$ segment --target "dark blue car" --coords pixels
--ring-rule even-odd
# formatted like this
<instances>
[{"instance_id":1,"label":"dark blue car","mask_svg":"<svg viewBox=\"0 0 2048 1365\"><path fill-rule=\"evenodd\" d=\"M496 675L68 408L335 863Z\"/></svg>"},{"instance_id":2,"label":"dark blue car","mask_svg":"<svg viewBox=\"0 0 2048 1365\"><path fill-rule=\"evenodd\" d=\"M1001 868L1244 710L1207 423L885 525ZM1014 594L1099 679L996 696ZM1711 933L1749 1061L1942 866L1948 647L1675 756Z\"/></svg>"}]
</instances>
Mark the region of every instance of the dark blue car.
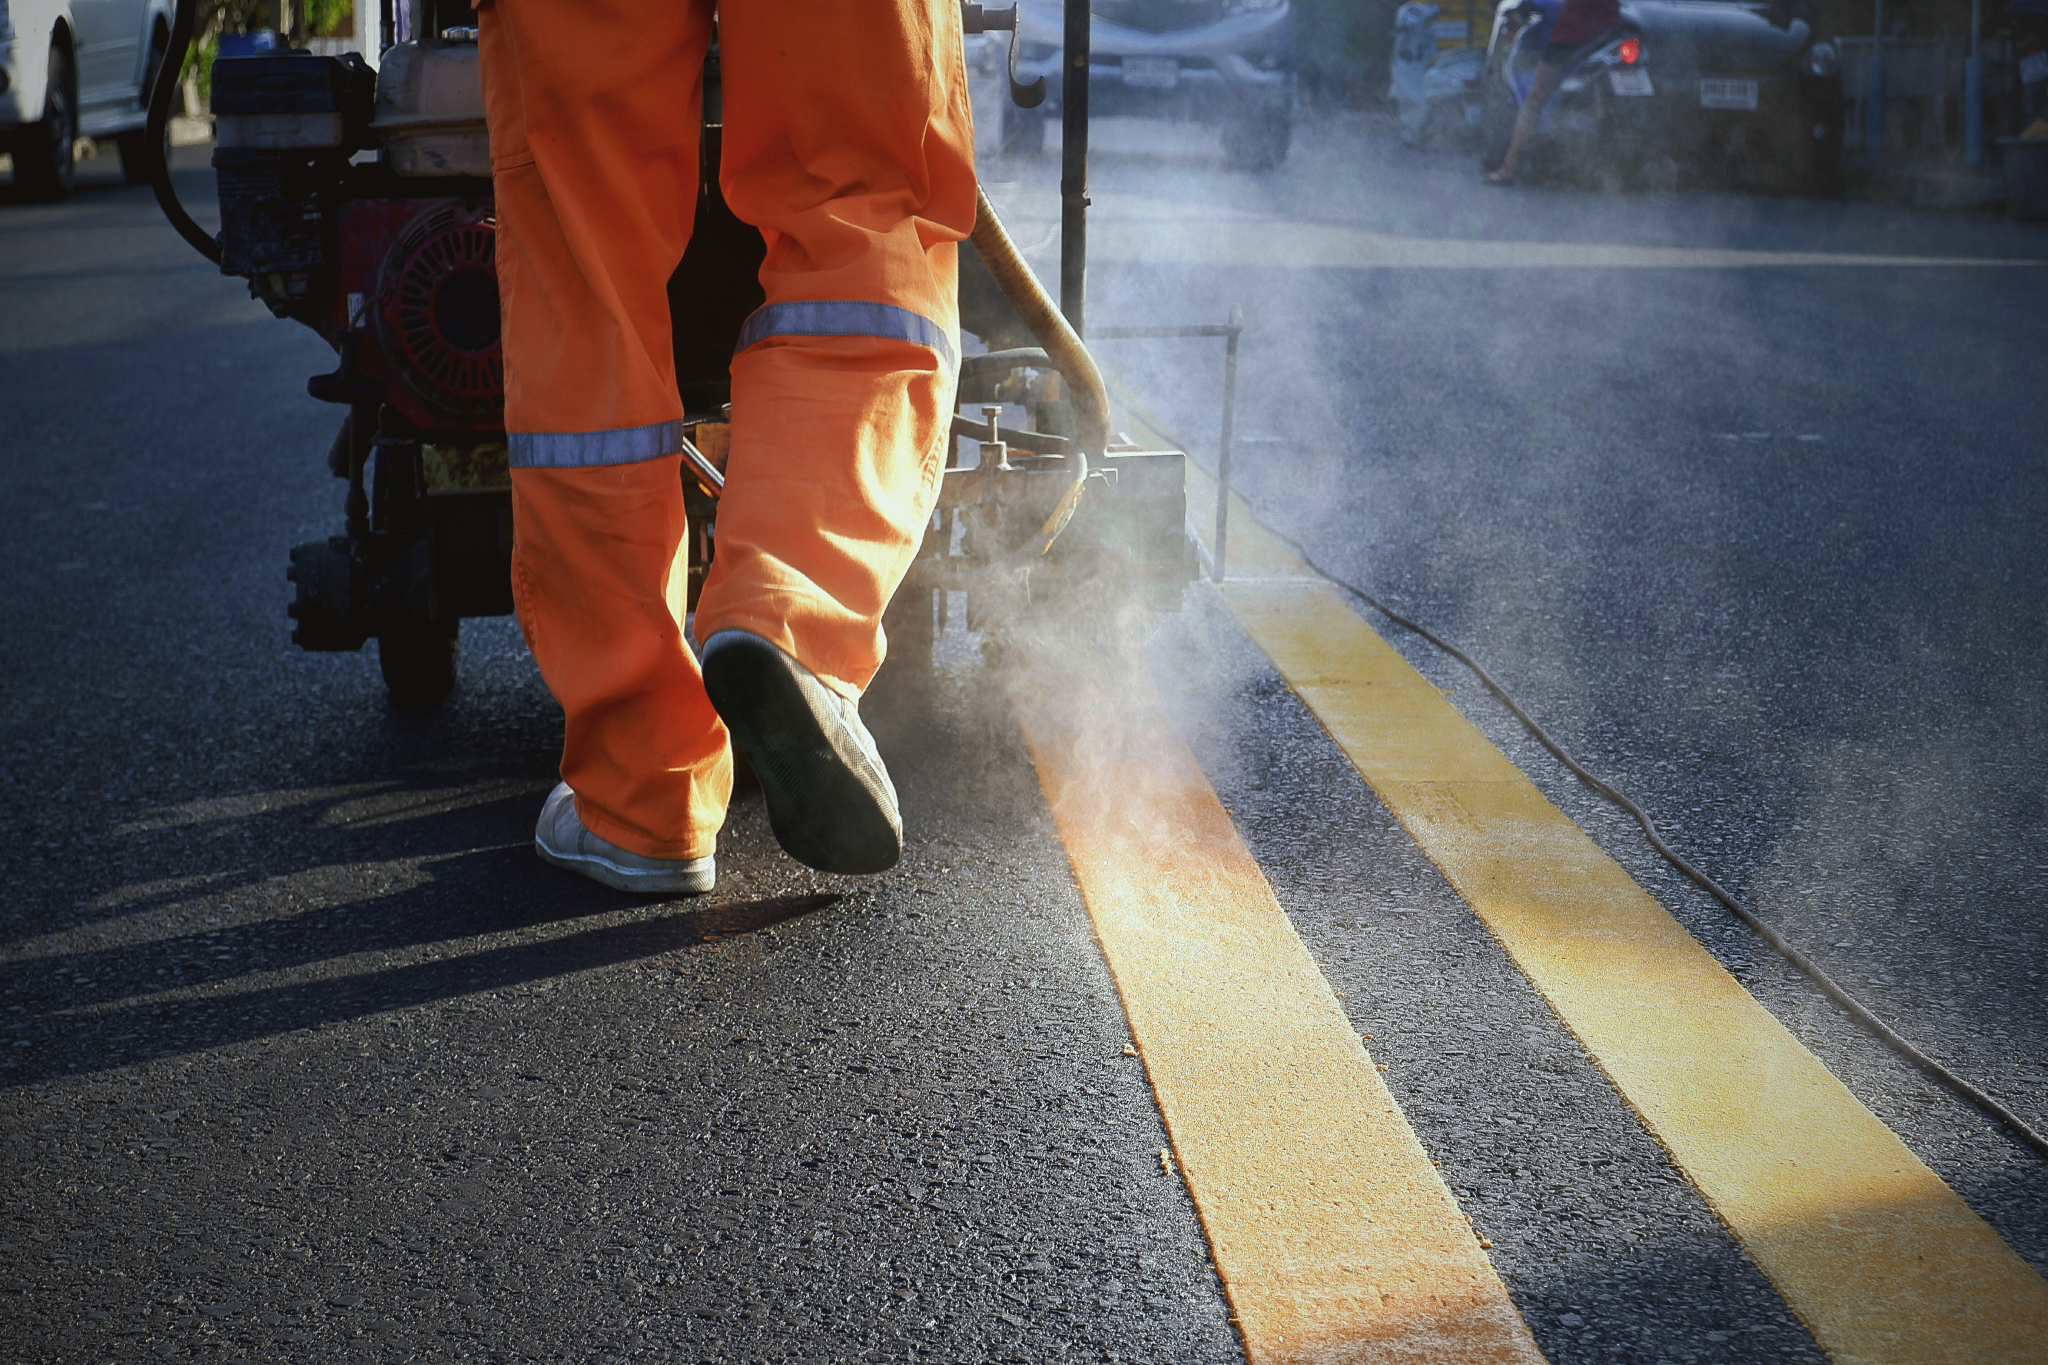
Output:
<instances>
[{"instance_id":1,"label":"dark blue car","mask_svg":"<svg viewBox=\"0 0 2048 1365\"><path fill-rule=\"evenodd\" d=\"M1607 185L1683 180L1827 194L1838 188L1843 116L1838 54L1831 43L1818 39L1796 5L1735 0L1622 0L1620 26L1567 55L1565 76L1543 115L1542 131L1523 162L1529 173ZM1498 164L1559 10L1559 0L1501 0L1481 91L1482 159L1488 168Z\"/></svg>"}]
</instances>

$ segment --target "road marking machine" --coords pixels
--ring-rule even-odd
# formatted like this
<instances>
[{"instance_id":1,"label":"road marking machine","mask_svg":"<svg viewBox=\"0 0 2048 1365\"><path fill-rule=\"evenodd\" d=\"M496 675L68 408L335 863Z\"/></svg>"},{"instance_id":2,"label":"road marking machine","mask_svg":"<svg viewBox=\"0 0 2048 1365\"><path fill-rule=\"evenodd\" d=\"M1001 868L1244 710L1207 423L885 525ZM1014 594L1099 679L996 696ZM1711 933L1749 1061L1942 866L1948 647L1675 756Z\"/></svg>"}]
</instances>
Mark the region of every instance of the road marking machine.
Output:
<instances>
[{"instance_id":1,"label":"road marking machine","mask_svg":"<svg viewBox=\"0 0 2048 1365\"><path fill-rule=\"evenodd\" d=\"M492 182L474 22L466 0L383 0L380 62L287 49L216 60L211 80L221 232L206 234L178 202L163 149L174 81L158 80L149 100L154 186L170 223L280 317L311 327L335 349L335 370L308 380L309 393L346 411L326 457L329 472L347 485L342 533L291 549L293 640L307 650L354 651L374 637L389 694L401 705L431 705L452 687L462 618L509 614L512 535ZM1061 305L1054 306L984 198L961 256L961 331L981 347L961 361L956 413L955 442L923 548L887 617L894 655L926 654L951 594L964 593L971 627L1001 629L1041 610L1095 612L1177 604L1195 564L1186 526L1183 452L1141 449L1112 435L1106 387L1081 338L1087 193L1087 0L1066 0L1067 51L1076 58L1064 109ZM720 85L716 45L706 63L700 188L689 247L666 285L688 444L683 461L692 602L714 555L731 397L729 362L746 319L761 303L762 235L729 210L719 190ZM967 33L1012 32L1010 97L1029 106L1044 92L1015 78L1014 10L963 5ZM166 71L180 70L192 35L194 0L179 0ZM1002 426L1001 413L1020 408L1026 425Z\"/></svg>"}]
</instances>

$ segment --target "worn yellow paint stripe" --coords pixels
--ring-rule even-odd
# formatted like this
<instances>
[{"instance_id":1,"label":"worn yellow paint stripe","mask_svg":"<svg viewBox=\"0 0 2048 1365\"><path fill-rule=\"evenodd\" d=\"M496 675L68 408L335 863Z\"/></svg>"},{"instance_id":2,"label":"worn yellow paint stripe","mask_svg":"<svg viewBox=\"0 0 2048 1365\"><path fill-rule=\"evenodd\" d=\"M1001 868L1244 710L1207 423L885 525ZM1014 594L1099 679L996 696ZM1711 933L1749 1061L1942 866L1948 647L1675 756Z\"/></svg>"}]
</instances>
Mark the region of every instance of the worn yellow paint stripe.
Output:
<instances>
[{"instance_id":1,"label":"worn yellow paint stripe","mask_svg":"<svg viewBox=\"0 0 2048 1365\"><path fill-rule=\"evenodd\" d=\"M1480 731L1359 617L1347 598L1308 568L1234 498L1224 598L1238 620L1420 847L1511 955L1836 1362L1875 1365L2048 1362L2048 1284L1706 952L1694 938L1528 781ZM1192 471L1191 521L1201 528L1214 513L1215 483Z\"/></svg>"},{"instance_id":2,"label":"worn yellow paint stripe","mask_svg":"<svg viewBox=\"0 0 2048 1365\"><path fill-rule=\"evenodd\" d=\"M1350 224L1309 221L1190 200L1099 192L1092 197L1088 246L1091 261L1246 267L1257 269L1543 270L1832 269L1989 269L2048 266L2045 259L1798 251L1574 241L1493 240L1443 236L1418 237L1378 232ZM1026 253L1036 258L1056 237L1063 207L1057 189L986 185L1010 229L1027 242Z\"/></svg>"},{"instance_id":3,"label":"worn yellow paint stripe","mask_svg":"<svg viewBox=\"0 0 2048 1365\"><path fill-rule=\"evenodd\" d=\"M1378 1075L1369 1056L1190 753L1177 736L1140 668L1110 682L1100 671L1061 677L1046 666L1014 683L1012 695L1042 786L1103 949L1252 1365L1539 1365L1543 1359L1466 1221Z\"/></svg>"}]
</instances>

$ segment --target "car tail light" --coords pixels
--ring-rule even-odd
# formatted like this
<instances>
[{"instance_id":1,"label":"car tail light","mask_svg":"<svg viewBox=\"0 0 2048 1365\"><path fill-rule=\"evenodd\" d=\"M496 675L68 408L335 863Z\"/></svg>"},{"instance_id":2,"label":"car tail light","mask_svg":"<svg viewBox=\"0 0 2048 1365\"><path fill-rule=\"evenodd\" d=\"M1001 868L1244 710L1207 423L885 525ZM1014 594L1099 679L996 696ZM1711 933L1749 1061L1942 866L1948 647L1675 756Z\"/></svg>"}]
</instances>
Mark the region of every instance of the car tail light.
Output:
<instances>
[{"instance_id":1,"label":"car tail light","mask_svg":"<svg viewBox=\"0 0 2048 1365\"><path fill-rule=\"evenodd\" d=\"M1622 39L1618 45L1617 54L1620 62L1625 65L1635 65L1641 60L1641 43L1639 38L1631 36Z\"/></svg>"}]
</instances>

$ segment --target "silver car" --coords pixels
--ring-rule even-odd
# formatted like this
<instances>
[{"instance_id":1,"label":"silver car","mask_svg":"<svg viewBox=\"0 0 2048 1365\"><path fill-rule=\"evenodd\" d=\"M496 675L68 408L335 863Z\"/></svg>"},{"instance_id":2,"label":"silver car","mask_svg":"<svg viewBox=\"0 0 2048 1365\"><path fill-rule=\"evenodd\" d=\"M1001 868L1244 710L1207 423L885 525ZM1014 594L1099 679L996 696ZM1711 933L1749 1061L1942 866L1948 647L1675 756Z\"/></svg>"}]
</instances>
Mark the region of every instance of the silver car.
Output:
<instances>
[{"instance_id":1,"label":"silver car","mask_svg":"<svg viewBox=\"0 0 2048 1365\"><path fill-rule=\"evenodd\" d=\"M172 0L0 0L0 147L12 155L16 192L27 198L57 199L69 192L74 174L73 146L79 136L116 140L124 174L132 183L148 177L143 136L146 96L169 43Z\"/></svg>"}]
</instances>

